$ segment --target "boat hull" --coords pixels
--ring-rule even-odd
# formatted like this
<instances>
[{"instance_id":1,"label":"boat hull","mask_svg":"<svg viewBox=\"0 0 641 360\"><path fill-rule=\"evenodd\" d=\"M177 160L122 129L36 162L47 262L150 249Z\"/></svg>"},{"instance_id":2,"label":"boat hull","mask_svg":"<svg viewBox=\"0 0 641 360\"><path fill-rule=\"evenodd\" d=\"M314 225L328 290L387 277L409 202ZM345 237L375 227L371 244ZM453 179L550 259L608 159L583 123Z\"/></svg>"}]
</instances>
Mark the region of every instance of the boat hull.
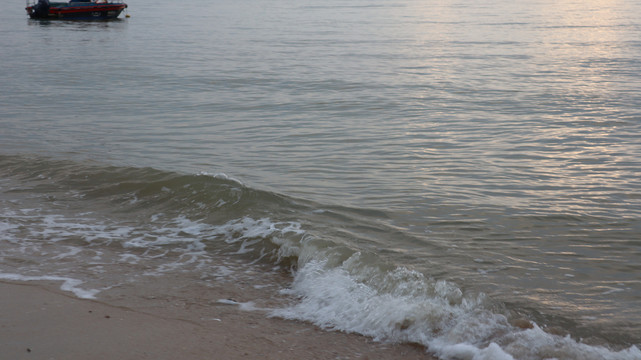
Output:
<instances>
[{"instance_id":1,"label":"boat hull","mask_svg":"<svg viewBox=\"0 0 641 360\"><path fill-rule=\"evenodd\" d=\"M38 8L38 5L30 6L26 8L27 12L32 19L52 19L75 20L107 20L117 18L127 5L123 3L81 3L77 5L70 3L71 4L57 5L53 4L45 11Z\"/></svg>"}]
</instances>

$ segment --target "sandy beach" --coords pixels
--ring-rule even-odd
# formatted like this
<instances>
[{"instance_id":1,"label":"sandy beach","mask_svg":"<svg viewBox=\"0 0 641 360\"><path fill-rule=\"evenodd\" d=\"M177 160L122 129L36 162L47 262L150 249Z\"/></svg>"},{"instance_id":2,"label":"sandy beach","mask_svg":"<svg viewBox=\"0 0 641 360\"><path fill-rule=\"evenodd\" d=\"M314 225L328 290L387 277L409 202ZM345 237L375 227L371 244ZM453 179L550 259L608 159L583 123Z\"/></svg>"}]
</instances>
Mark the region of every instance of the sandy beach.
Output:
<instances>
[{"instance_id":1,"label":"sandy beach","mask_svg":"<svg viewBox=\"0 0 641 360\"><path fill-rule=\"evenodd\" d=\"M311 359L432 359L422 347L405 344L397 345L378 343L359 335L325 331L309 324L268 317L258 311L246 311L233 304L215 303L204 312L202 307L190 306L188 301L170 301L166 299L151 299L146 306L140 297L132 296L129 306L122 306L123 301L106 302L102 300L78 299L70 293L59 290L59 284L43 282L0 282L0 352L4 359L54 359L58 360L113 359Z\"/></svg>"}]
</instances>

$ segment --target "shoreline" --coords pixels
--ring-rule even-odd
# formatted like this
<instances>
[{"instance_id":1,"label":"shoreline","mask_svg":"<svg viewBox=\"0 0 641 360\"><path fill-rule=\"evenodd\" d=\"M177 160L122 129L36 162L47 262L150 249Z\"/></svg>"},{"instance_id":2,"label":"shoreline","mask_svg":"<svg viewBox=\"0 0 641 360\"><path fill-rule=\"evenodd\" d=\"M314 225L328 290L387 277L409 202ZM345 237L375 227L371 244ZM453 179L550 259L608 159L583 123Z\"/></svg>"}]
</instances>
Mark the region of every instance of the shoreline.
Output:
<instances>
[{"instance_id":1,"label":"shoreline","mask_svg":"<svg viewBox=\"0 0 641 360\"><path fill-rule=\"evenodd\" d=\"M134 299L126 307L119 301L80 299L58 289L58 284L51 282L0 281L0 311L3 320L0 326L0 347L4 356L15 360L30 359L98 360L103 359L168 359L197 360L209 358L226 359L408 359L436 360L422 346L408 344L389 344L379 343L360 335L323 330L311 324L275 318L268 318L263 312L242 310L240 306L217 302L206 308L190 306L188 301L181 303L164 299L153 299L151 306L145 305L142 298L134 294L128 299Z\"/></svg>"}]
</instances>

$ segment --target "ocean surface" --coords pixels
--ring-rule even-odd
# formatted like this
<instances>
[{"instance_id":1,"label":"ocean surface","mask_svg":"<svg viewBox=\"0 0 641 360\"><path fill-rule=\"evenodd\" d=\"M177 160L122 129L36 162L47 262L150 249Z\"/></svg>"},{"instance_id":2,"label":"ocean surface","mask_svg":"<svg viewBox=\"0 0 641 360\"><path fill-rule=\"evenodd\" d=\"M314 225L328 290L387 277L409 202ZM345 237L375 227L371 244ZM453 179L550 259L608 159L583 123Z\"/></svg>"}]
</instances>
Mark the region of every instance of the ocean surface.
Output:
<instances>
[{"instance_id":1,"label":"ocean surface","mask_svg":"<svg viewBox=\"0 0 641 360\"><path fill-rule=\"evenodd\" d=\"M21 2L7 3L0 17L0 280L51 280L82 298L99 298L117 286L143 284L150 278L202 283L237 280L253 267L271 268L254 288L275 287L280 297L268 315L306 321L328 329L359 333L380 341L420 343L440 359L641 359L641 2L593 0L270 0L205 1L129 0L128 18L107 22L36 21L28 19Z\"/></svg>"}]
</instances>

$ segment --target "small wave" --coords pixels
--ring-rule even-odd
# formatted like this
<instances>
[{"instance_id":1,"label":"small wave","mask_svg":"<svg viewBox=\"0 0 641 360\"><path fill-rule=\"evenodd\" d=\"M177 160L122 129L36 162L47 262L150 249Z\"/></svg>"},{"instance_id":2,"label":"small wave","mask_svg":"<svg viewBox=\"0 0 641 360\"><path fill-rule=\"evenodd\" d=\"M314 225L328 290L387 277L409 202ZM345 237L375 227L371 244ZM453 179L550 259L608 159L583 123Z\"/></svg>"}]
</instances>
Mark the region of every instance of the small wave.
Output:
<instances>
[{"instance_id":1,"label":"small wave","mask_svg":"<svg viewBox=\"0 0 641 360\"><path fill-rule=\"evenodd\" d=\"M361 334L382 342L422 344L432 353L442 359L483 360L525 359L530 360L553 359L598 360L637 360L641 358L641 352L635 345L619 351L580 342L570 337L548 333L536 323L525 320L519 322L496 310L495 304L483 294L466 294L454 283L429 278L420 273L404 267L395 267L385 264L375 255L347 249L339 250L340 246L320 240L305 231L299 223L273 222L269 218L255 219L246 217L232 221L217 228L218 234L223 236L228 243L237 244L239 252L256 251L263 253L267 243L277 246L276 262L294 258L297 262L291 287L282 292L297 299L292 305L272 310L271 316L311 322L325 329Z\"/></svg>"},{"instance_id":2,"label":"small wave","mask_svg":"<svg viewBox=\"0 0 641 360\"><path fill-rule=\"evenodd\" d=\"M25 282L36 281L49 281L62 282L60 289L64 291L69 291L79 298L88 299L95 299L97 294L102 290L95 289L84 289L79 286L84 282L80 280L67 277L55 276L29 276L17 274L5 273L0 273L0 279L15 281L21 281Z\"/></svg>"},{"instance_id":3,"label":"small wave","mask_svg":"<svg viewBox=\"0 0 641 360\"><path fill-rule=\"evenodd\" d=\"M356 253L339 267L328 266L326 260L313 260L301 266L288 293L299 298L298 302L291 306L273 311L272 316L308 321L326 329L357 333L371 337L376 340L396 343L403 342L422 344L432 353L442 359L489 360L517 359L636 360L641 359L641 351L635 346L618 352L604 347L585 344L568 336L564 337L548 333L534 323L523 326L512 325L508 316L492 311L486 298L482 294L465 296L457 286L448 282L429 279L420 274L404 268L397 268L382 274L360 261L361 253ZM381 282L371 281L379 278Z\"/></svg>"},{"instance_id":4,"label":"small wave","mask_svg":"<svg viewBox=\"0 0 641 360\"><path fill-rule=\"evenodd\" d=\"M20 253L20 267L0 274L0 279L20 281L60 281L62 289L82 298L94 298L99 290L84 288L74 264L66 265L75 258L92 259L91 275L100 278L108 265L147 263L142 276L188 271L208 272L208 276L230 278L236 270L229 264L212 265L208 260L217 250L232 253L251 260L276 263L292 269L293 283L284 293L292 296L295 302L271 311L272 316L308 321L326 329L358 333L379 341L419 343L441 359L523 359L640 360L641 352L635 345L621 351L587 344L568 336L559 336L545 331L545 325L528 321L519 325L491 299L480 293L467 293L453 282L433 279L407 267L397 267L378 255L375 243L366 243L367 239L344 241L345 235L357 237L346 229L333 232L333 228L356 221L361 228L369 215L350 209L338 212L305 205L284 196L250 188L227 176L206 174L187 175L150 169L97 166L44 159L0 156L0 173L6 181L2 189L7 197L0 218L1 241L5 242L8 254L14 255L26 248L32 258ZM23 276L42 265L33 260L45 254L60 264L59 272L40 272L40 276ZM377 233L387 236L389 232L371 228ZM474 261L485 264L485 259L478 257ZM377 219L385 214L369 216Z\"/></svg>"}]
</instances>

